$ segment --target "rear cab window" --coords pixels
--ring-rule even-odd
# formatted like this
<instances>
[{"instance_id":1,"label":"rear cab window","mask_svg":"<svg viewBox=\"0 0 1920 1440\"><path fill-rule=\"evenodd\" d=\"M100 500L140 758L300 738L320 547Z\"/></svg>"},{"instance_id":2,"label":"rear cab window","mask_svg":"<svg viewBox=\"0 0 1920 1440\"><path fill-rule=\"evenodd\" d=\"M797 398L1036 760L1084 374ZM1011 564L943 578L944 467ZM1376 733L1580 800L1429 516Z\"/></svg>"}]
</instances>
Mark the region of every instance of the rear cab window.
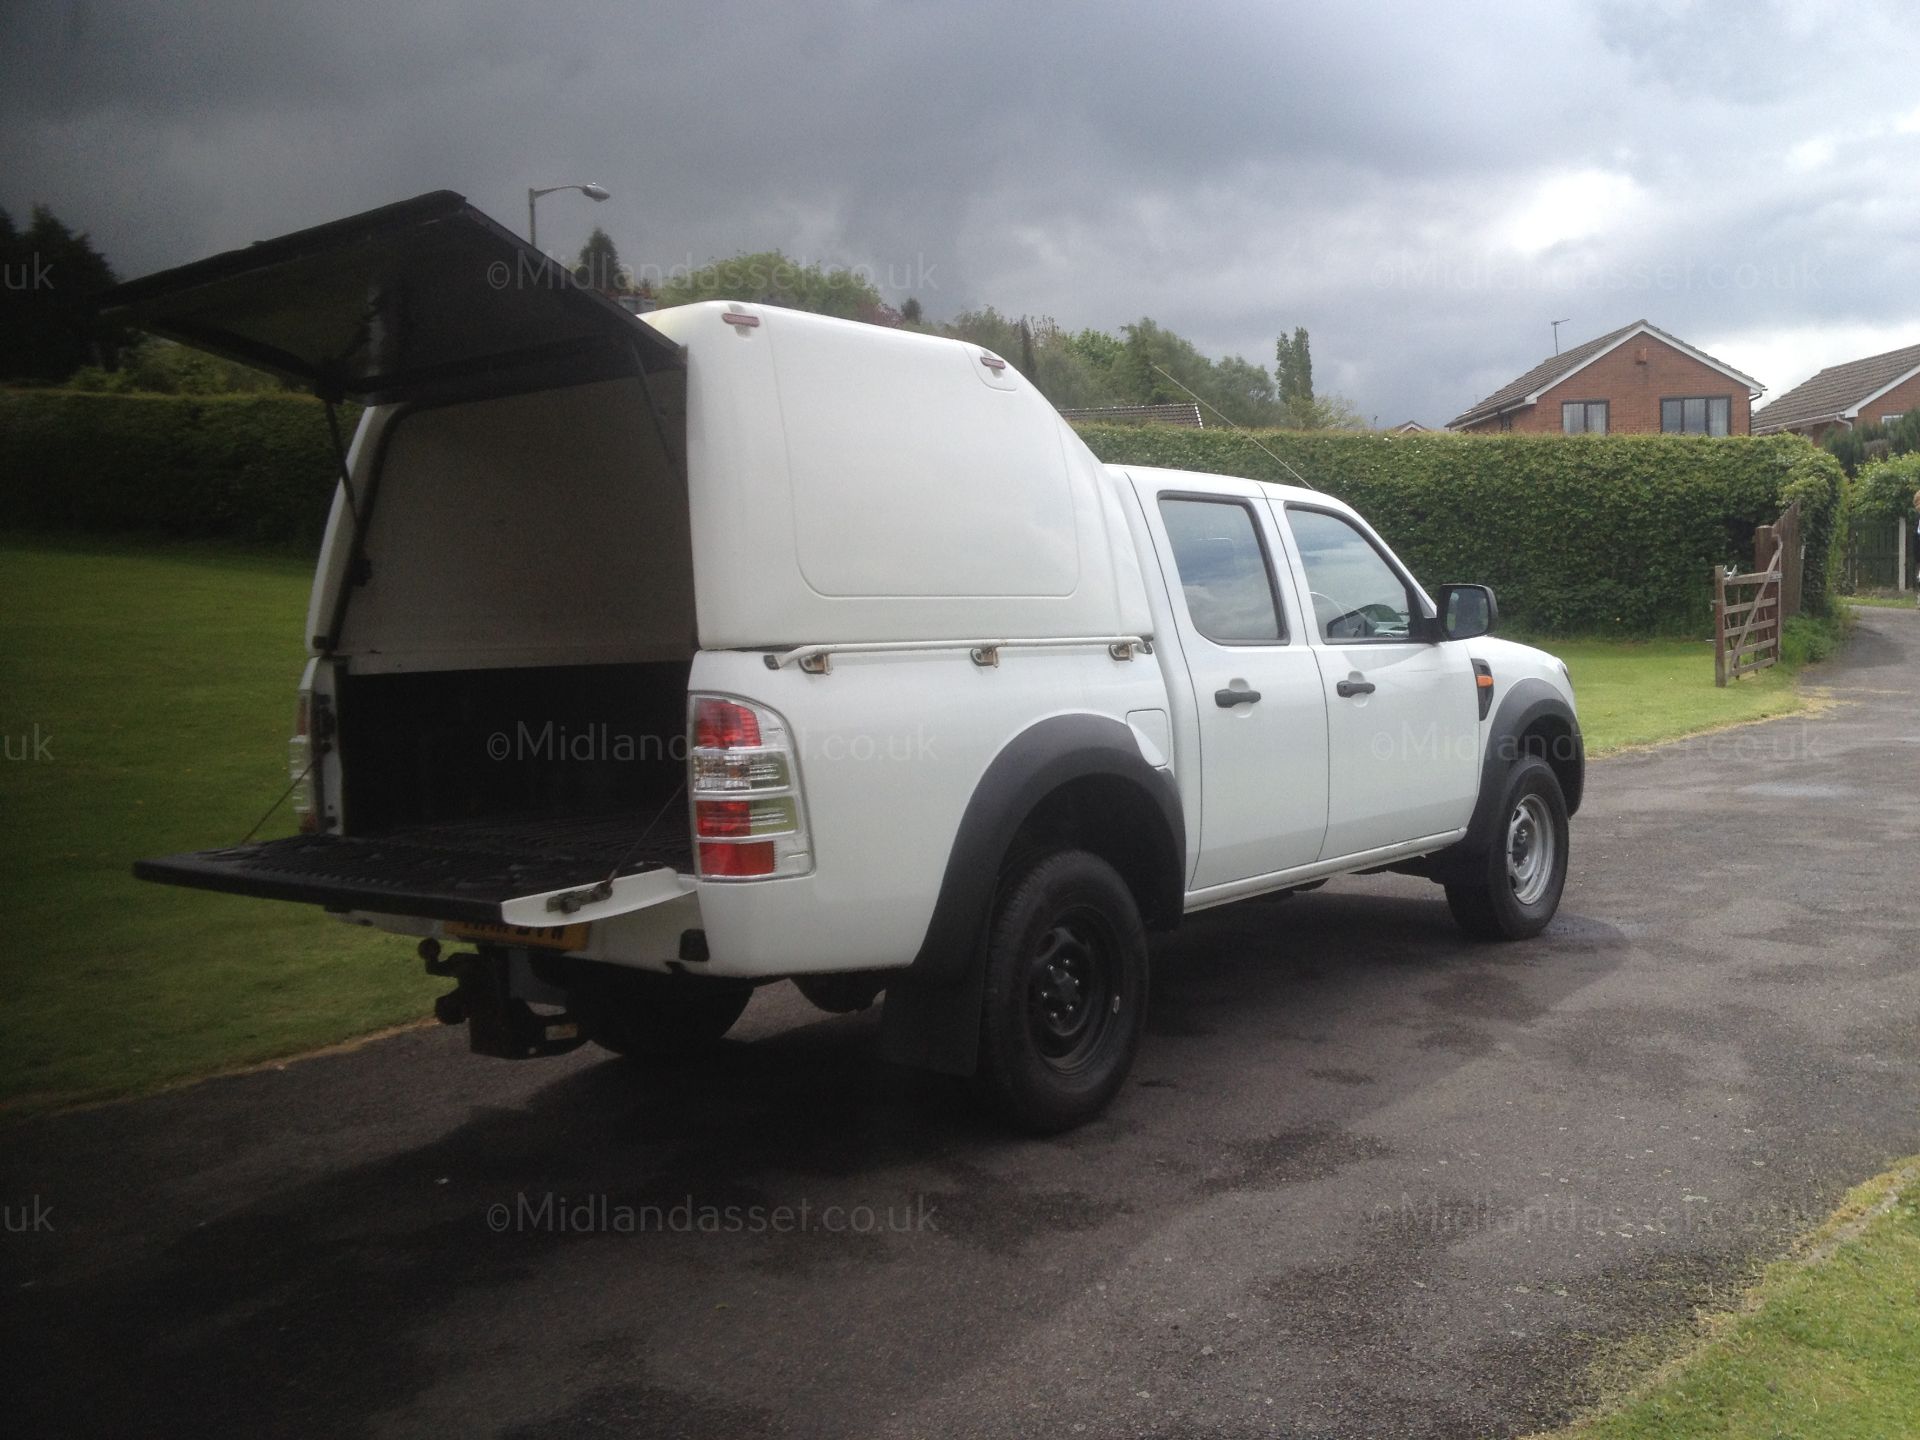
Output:
<instances>
[{"instance_id":1,"label":"rear cab window","mask_svg":"<svg viewBox=\"0 0 1920 1440\"><path fill-rule=\"evenodd\" d=\"M1265 543L1250 505L1237 499L1161 496L1159 506L1193 627L1205 638L1220 645L1286 644L1288 636Z\"/></svg>"}]
</instances>

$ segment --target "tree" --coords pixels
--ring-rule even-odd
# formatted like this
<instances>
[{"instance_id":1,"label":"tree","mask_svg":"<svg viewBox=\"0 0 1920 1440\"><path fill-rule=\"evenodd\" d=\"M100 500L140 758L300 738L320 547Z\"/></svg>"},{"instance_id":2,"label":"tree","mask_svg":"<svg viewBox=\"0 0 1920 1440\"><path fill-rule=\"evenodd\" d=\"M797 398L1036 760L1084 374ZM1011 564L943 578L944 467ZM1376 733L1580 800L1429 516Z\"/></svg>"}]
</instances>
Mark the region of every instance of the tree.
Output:
<instances>
[{"instance_id":1,"label":"tree","mask_svg":"<svg viewBox=\"0 0 1920 1440\"><path fill-rule=\"evenodd\" d=\"M1296 327L1291 338L1283 335L1276 342L1276 373L1279 398L1283 403L1299 399L1311 401L1313 397L1312 369L1308 333L1304 327Z\"/></svg>"},{"instance_id":2,"label":"tree","mask_svg":"<svg viewBox=\"0 0 1920 1440\"><path fill-rule=\"evenodd\" d=\"M659 298L663 307L716 299L768 304L879 324L900 324L901 314L885 304L871 281L856 270L799 263L777 250L734 256L670 278L661 286Z\"/></svg>"},{"instance_id":3,"label":"tree","mask_svg":"<svg viewBox=\"0 0 1920 1440\"><path fill-rule=\"evenodd\" d=\"M269 373L155 336L143 336L120 348L116 370L90 365L76 370L66 383L70 389L93 392L185 394L190 395L268 392L302 388Z\"/></svg>"},{"instance_id":4,"label":"tree","mask_svg":"<svg viewBox=\"0 0 1920 1440\"><path fill-rule=\"evenodd\" d=\"M1234 355L1213 362L1187 340L1145 318L1126 328L1112 371L1117 398L1124 403L1200 403L1207 424L1225 421L1248 427L1274 426L1284 417L1273 396L1273 378L1261 367Z\"/></svg>"},{"instance_id":5,"label":"tree","mask_svg":"<svg viewBox=\"0 0 1920 1440\"><path fill-rule=\"evenodd\" d=\"M1291 337L1283 335L1276 341L1276 370L1278 395L1284 423L1288 428L1309 429L1336 428L1363 428L1349 403L1335 396L1331 407L1317 399L1314 390L1309 334L1305 327L1295 327ZM1348 422L1350 417L1356 421L1352 426Z\"/></svg>"},{"instance_id":6,"label":"tree","mask_svg":"<svg viewBox=\"0 0 1920 1440\"><path fill-rule=\"evenodd\" d=\"M112 268L84 232L76 235L44 206L34 206L31 223L23 232L0 210L0 346L0 379L59 382L87 363L112 365L126 334L121 327L104 325L95 314L99 296L117 281Z\"/></svg>"},{"instance_id":7,"label":"tree","mask_svg":"<svg viewBox=\"0 0 1920 1440\"><path fill-rule=\"evenodd\" d=\"M1326 395L1304 401L1296 399L1286 409L1285 428L1313 430L1366 430L1372 428L1355 405L1344 397L1337 395Z\"/></svg>"},{"instance_id":8,"label":"tree","mask_svg":"<svg viewBox=\"0 0 1920 1440\"><path fill-rule=\"evenodd\" d=\"M604 230L596 226L580 250L574 273L575 279L589 288L608 294L622 293L627 290L628 276L621 262L614 243Z\"/></svg>"},{"instance_id":9,"label":"tree","mask_svg":"<svg viewBox=\"0 0 1920 1440\"><path fill-rule=\"evenodd\" d=\"M903 324L917 327L923 324L923 311L921 301L916 297L909 297L901 304L900 312Z\"/></svg>"},{"instance_id":10,"label":"tree","mask_svg":"<svg viewBox=\"0 0 1920 1440\"><path fill-rule=\"evenodd\" d=\"M1920 451L1920 407L1914 407L1888 426L1877 421L1866 421L1850 427L1833 427L1822 439L1822 447L1838 459L1849 476L1857 475L1863 465L1873 461Z\"/></svg>"},{"instance_id":11,"label":"tree","mask_svg":"<svg viewBox=\"0 0 1920 1440\"><path fill-rule=\"evenodd\" d=\"M1849 508L1857 518L1879 520L1896 520L1904 525L1912 524L1915 497L1920 494L1920 454L1910 453L1870 462L1861 469L1848 501Z\"/></svg>"},{"instance_id":12,"label":"tree","mask_svg":"<svg viewBox=\"0 0 1920 1440\"><path fill-rule=\"evenodd\" d=\"M1019 369L1052 404L1067 408L1111 403L1105 374L1096 374L1074 347L1073 341L1050 316L1006 317L990 305L977 310L963 311L939 328L941 333L989 350L1005 358L1017 357Z\"/></svg>"},{"instance_id":13,"label":"tree","mask_svg":"<svg viewBox=\"0 0 1920 1440\"><path fill-rule=\"evenodd\" d=\"M1236 355L1225 357L1214 364L1216 383L1250 418L1245 423L1261 423L1270 419L1275 403L1275 380L1265 369Z\"/></svg>"}]
</instances>

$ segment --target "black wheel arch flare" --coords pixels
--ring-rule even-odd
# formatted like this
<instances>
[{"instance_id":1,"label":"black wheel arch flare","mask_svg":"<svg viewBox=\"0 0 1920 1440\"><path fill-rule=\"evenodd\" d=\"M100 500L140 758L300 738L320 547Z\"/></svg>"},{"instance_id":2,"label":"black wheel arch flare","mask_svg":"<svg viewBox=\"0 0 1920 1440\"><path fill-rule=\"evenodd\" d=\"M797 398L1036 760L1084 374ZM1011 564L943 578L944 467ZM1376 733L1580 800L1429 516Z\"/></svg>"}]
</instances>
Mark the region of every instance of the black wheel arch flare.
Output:
<instances>
[{"instance_id":1,"label":"black wheel arch flare","mask_svg":"<svg viewBox=\"0 0 1920 1440\"><path fill-rule=\"evenodd\" d=\"M1528 676L1507 687L1493 714L1483 758L1478 800L1462 846L1474 851L1484 849L1499 818L1495 813L1502 793L1502 779L1515 762L1527 754L1537 754L1548 762L1560 783L1569 817L1578 811L1584 790L1584 742L1577 718L1563 696L1545 680Z\"/></svg>"},{"instance_id":2,"label":"black wheel arch flare","mask_svg":"<svg viewBox=\"0 0 1920 1440\"><path fill-rule=\"evenodd\" d=\"M1069 713L1040 721L1010 741L987 767L974 791L957 830L939 896L912 971L918 977L936 980L957 979L974 956L1004 861L1022 828L1049 797L1077 781L1100 777L1122 782L1142 793L1159 823L1152 833L1128 838L1146 847L1151 865L1130 868L1143 915L1153 922L1179 917L1184 894L1186 839L1181 799L1170 775L1147 764L1128 725L1108 716ZM1142 872L1152 877L1143 887Z\"/></svg>"},{"instance_id":3,"label":"black wheel arch flare","mask_svg":"<svg viewBox=\"0 0 1920 1440\"><path fill-rule=\"evenodd\" d=\"M999 752L978 781L958 826L938 898L918 954L888 986L881 1047L886 1058L948 1073L969 1074L975 1068L980 1021L983 939L1006 860L1025 826L1053 797L1089 781L1115 782L1114 790L1129 795L1137 832L1084 847L1098 854L1117 840L1133 848L1131 863L1119 865L1149 925L1176 924L1183 910L1187 849L1184 814L1172 776L1147 764L1129 727L1113 717L1082 713L1048 717L1020 733Z\"/></svg>"},{"instance_id":4,"label":"black wheel arch flare","mask_svg":"<svg viewBox=\"0 0 1920 1440\"><path fill-rule=\"evenodd\" d=\"M1492 716L1483 756L1477 799L1464 838L1443 850L1390 868L1440 881L1455 879L1485 855L1503 818L1498 812L1508 772L1519 759L1531 754L1546 760L1559 780L1569 818L1578 810L1584 792L1584 741L1573 709L1557 689L1539 677L1526 677L1504 687Z\"/></svg>"}]
</instances>

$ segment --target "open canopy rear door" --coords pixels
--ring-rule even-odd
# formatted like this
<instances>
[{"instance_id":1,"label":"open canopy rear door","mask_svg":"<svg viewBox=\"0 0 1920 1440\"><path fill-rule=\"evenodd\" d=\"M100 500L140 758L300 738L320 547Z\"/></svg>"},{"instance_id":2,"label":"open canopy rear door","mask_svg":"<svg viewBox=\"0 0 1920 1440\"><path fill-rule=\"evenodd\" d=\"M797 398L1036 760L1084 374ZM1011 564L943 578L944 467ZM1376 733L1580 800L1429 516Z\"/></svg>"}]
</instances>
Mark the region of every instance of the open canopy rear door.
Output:
<instances>
[{"instance_id":1,"label":"open canopy rear door","mask_svg":"<svg viewBox=\"0 0 1920 1440\"><path fill-rule=\"evenodd\" d=\"M133 325L312 386L321 397L379 404L550 386L681 366L680 347L603 295L578 284L569 272L451 192L442 190L122 284L106 296L106 313Z\"/></svg>"}]
</instances>

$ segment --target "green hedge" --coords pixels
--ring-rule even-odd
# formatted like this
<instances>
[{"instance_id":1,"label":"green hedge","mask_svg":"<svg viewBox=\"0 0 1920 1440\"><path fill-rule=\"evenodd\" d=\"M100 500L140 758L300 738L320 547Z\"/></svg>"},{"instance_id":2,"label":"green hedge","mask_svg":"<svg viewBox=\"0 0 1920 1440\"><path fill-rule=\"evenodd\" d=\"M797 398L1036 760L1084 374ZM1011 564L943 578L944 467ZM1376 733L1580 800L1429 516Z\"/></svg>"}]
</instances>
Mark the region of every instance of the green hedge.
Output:
<instances>
[{"instance_id":1,"label":"green hedge","mask_svg":"<svg viewBox=\"0 0 1920 1440\"><path fill-rule=\"evenodd\" d=\"M1895 520L1903 524L1911 524L1915 513L1914 498L1920 491L1920 451L1887 458L1867 464L1859 471L1850 500L1852 513L1864 519Z\"/></svg>"},{"instance_id":2,"label":"green hedge","mask_svg":"<svg viewBox=\"0 0 1920 1440\"><path fill-rule=\"evenodd\" d=\"M1750 563L1752 527L1772 521L1794 497L1803 500L1807 608L1823 612L1844 475L1837 461L1797 437L1735 438L1398 435L1086 426L1080 432L1103 459L1292 482L1293 476L1259 447L1273 451L1314 485L1356 505L1426 581L1477 580L1494 585L1513 628L1543 633L1674 633L1706 627L1709 566ZM320 403L299 395L159 396L11 390L0 401L0 523L41 528L150 532L309 548L322 533L335 482L335 464Z\"/></svg>"},{"instance_id":3,"label":"green hedge","mask_svg":"<svg viewBox=\"0 0 1920 1440\"><path fill-rule=\"evenodd\" d=\"M1786 502L1801 499L1806 560L1803 589L1808 609L1822 614L1829 603L1830 554L1845 475L1836 461L1798 437L1385 435L1375 433L1202 430L1088 425L1079 432L1101 459L1298 483L1262 446L1318 488L1355 505L1425 582L1480 581L1496 587L1504 620L1523 632L1571 634L1699 633L1708 626L1711 566L1750 563L1753 527L1776 520Z\"/></svg>"},{"instance_id":4,"label":"green hedge","mask_svg":"<svg viewBox=\"0 0 1920 1440\"><path fill-rule=\"evenodd\" d=\"M338 472L321 402L294 394L199 396L121 395L44 390L0 391L0 523L25 527L109 532L136 531L197 538L220 537L255 544L312 548L323 531ZM343 406L343 434L350 435L358 411Z\"/></svg>"}]
</instances>

